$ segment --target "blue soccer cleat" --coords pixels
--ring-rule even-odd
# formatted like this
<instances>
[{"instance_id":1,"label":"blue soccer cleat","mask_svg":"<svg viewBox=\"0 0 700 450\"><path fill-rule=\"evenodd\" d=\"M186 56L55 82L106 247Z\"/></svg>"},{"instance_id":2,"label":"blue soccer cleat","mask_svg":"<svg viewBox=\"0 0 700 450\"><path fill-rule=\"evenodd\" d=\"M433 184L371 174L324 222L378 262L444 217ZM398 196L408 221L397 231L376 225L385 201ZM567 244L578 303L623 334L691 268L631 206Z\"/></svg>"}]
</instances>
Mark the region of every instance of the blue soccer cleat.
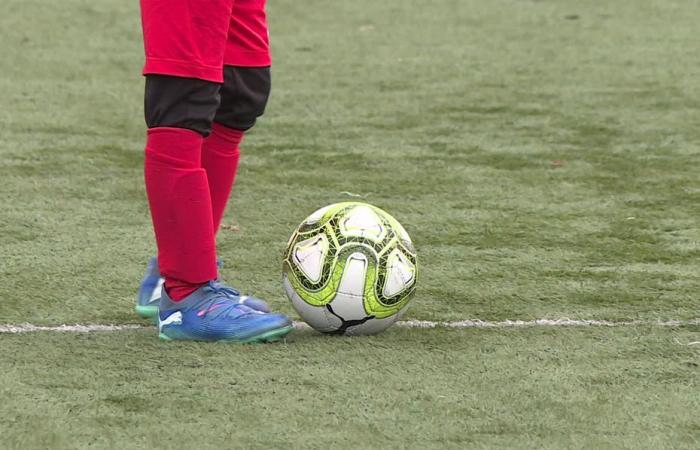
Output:
<instances>
[{"instance_id":1,"label":"blue soccer cleat","mask_svg":"<svg viewBox=\"0 0 700 450\"><path fill-rule=\"evenodd\" d=\"M147 266L146 272L141 282L137 297L135 309L136 313L143 318L153 320L157 320L158 312L158 305L160 300L162 287L165 280L161 277L156 257L151 257Z\"/></svg>"},{"instance_id":2,"label":"blue soccer cleat","mask_svg":"<svg viewBox=\"0 0 700 450\"><path fill-rule=\"evenodd\" d=\"M159 304L161 296L162 287L164 283L165 279L161 277L156 257L152 257L149 261L147 267L146 272L141 282L136 301L135 311L142 318L151 320L155 323L158 319ZM270 306L264 301L255 297L242 295L238 297L241 303L253 309L264 312L270 312ZM217 264L220 270L223 266L222 260L217 260Z\"/></svg>"},{"instance_id":3,"label":"blue soccer cleat","mask_svg":"<svg viewBox=\"0 0 700 450\"><path fill-rule=\"evenodd\" d=\"M260 311L247 306L240 301L240 295L236 290L213 281L201 287L180 302L172 302L164 288L160 299L158 321L159 337L164 340L224 341L241 343L270 342L279 340L293 330L292 323L285 315Z\"/></svg>"}]
</instances>

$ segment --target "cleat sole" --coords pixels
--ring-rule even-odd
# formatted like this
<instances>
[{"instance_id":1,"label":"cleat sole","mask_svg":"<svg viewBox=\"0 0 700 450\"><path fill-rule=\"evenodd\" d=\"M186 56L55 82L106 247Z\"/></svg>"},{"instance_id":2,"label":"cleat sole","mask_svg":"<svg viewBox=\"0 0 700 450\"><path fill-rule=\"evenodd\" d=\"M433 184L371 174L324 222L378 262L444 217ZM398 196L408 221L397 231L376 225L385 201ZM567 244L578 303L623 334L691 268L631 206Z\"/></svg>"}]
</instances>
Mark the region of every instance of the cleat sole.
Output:
<instances>
[{"instance_id":1,"label":"cleat sole","mask_svg":"<svg viewBox=\"0 0 700 450\"><path fill-rule=\"evenodd\" d=\"M282 339L293 330L293 326L289 326L269 331L253 337L242 340L225 340L215 341L218 342L245 344L266 343L276 342ZM159 335L159 339L166 341L173 341L174 339L161 332ZM189 339L177 339L180 340L191 340Z\"/></svg>"},{"instance_id":2,"label":"cleat sole","mask_svg":"<svg viewBox=\"0 0 700 450\"><path fill-rule=\"evenodd\" d=\"M159 333L159 338L162 340L169 341L171 341L174 340L163 333Z\"/></svg>"},{"instance_id":3,"label":"cleat sole","mask_svg":"<svg viewBox=\"0 0 700 450\"><path fill-rule=\"evenodd\" d=\"M151 320L155 322L157 319L159 309L157 305L135 305L135 312L142 318Z\"/></svg>"},{"instance_id":4,"label":"cleat sole","mask_svg":"<svg viewBox=\"0 0 700 450\"><path fill-rule=\"evenodd\" d=\"M246 340L239 342L244 343L263 343L274 342L278 341L282 339L294 329L291 325L290 326L270 331Z\"/></svg>"}]
</instances>

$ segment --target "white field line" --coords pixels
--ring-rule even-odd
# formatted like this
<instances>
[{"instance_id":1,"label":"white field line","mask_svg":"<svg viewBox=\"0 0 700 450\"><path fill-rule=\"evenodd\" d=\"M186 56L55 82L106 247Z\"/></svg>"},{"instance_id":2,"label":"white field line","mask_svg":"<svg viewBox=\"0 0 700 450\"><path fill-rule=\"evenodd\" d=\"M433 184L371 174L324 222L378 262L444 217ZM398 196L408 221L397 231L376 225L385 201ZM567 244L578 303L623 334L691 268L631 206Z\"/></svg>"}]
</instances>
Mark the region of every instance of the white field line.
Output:
<instances>
[{"instance_id":1,"label":"white field line","mask_svg":"<svg viewBox=\"0 0 700 450\"><path fill-rule=\"evenodd\" d=\"M400 327L425 329L430 328L450 328L454 329L475 328L513 328L536 327L630 327L639 326L672 327L695 325L700 325L700 318L689 320L647 321L643 320L625 321L618 322L602 320L582 320L564 318L560 319L540 319L528 321L519 320L489 321L474 319L446 322L425 321L417 320L399 321L396 325ZM22 324L8 324L0 325L0 333L13 334L39 332L61 332L76 333L99 332L111 332L152 328L152 326L131 324L123 325L79 324L72 325L42 326L24 323ZM302 322L294 322L294 327L298 329L308 328L308 325Z\"/></svg>"},{"instance_id":2,"label":"white field line","mask_svg":"<svg viewBox=\"0 0 700 450\"><path fill-rule=\"evenodd\" d=\"M129 330L140 329L145 327L141 325L111 325L89 324L60 325L58 326L39 326L27 323L21 324L8 324L0 325L0 333L8 333L13 334L39 332L61 332L76 333L99 332L109 332Z\"/></svg>"},{"instance_id":3,"label":"white field line","mask_svg":"<svg viewBox=\"0 0 700 450\"><path fill-rule=\"evenodd\" d=\"M524 327L587 327L591 326L604 327L622 327L645 326L670 327L693 325L700 325L700 318L684 321L680 320L656 321L635 320L630 321L585 320L579 319L560 318L562 319L539 319L528 321L518 320L492 321L485 321L477 319L469 319L460 321L444 322L439 322L412 320L397 322L397 326L401 326L411 328L501 328Z\"/></svg>"}]
</instances>

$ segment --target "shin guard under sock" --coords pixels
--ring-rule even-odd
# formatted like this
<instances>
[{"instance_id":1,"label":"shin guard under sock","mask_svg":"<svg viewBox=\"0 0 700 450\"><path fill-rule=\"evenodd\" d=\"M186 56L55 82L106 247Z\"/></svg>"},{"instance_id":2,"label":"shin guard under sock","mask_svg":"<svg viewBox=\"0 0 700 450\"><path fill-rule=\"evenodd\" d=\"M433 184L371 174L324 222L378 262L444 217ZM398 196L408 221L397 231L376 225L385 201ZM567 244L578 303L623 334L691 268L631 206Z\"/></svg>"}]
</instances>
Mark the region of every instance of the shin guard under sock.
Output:
<instances>
[{"instance_id":1,"label":"shin guard under sock","mask_svg":"<svg viewBox=\"0 0 700 450\"><path fill-rule=\"evenodd\" d=\"M218 231L235 179L240 154L239 145L243 138L244 131L229 128L214 122L211 134L205 139L202 149L201 165L206 171L209 187L211 202L214 234Z\"/></svg>"},{"instance_id":2,"label":"shin guard under sock","mask_svg":"<svg viewBox=\"0 0 700 450\"><path fill-rule=\"evenodd\" d=\"M176 296L182 298L202 284L217 278L216 253L211 201L206 171L201 167L202 136L194 131L179 128L160 127L149 129L145 153L145 175L146 187L158 249L158 262L161 273L166 279L166 290L169 284L176 289ZM190 284L190 291L181 287Z\"/></svg>"}]
</instances>

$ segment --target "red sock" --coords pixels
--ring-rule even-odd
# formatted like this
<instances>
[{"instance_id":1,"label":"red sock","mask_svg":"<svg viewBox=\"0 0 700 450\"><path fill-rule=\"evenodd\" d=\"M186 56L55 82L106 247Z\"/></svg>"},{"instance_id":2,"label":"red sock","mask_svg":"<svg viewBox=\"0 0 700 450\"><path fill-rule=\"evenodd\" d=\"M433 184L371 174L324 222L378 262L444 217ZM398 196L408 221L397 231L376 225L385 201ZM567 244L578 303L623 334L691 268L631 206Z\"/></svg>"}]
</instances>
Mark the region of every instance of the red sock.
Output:
<instances>
[{"instance_id":1,"label":"red sock","mask_svg":"<svg viewBox=\"0 0 700 450\"><path fill-rule=\"evenodd\" d=\"M159 268L166 280L166 289L173 300L180 300L206 282L217 278L216 254L211 202L206 172L201 167L201 150L203 139L201 135L191 130L176 128L161 127L149 129L145 153L145 182L158 249Z\"/></svg>"},{"instance_id":2,"label":"red sock","mask_svg":"<svg viewBox=\"0 0 700 450\"><path fill-rule=\"evenodd\" d=\"M200 287L202 286L202 283L191 283L184 281L176 279L170 278L166 278L164 285L170 299L174 301L174 302L178 302L188 296Z\"/></svg>"},{"instance_id":3,"label":"red sock","mask_svg":"<svg viewBox=\"0 0 700 450\"><path fill-rule=\"evenodd\" d=\"M211 134L205 139L202 149L201 166L206 170L209 186L211 201L214 232L218 231L234 182L237 170L239 158L239 145L243 138L244 131L229 128L214 122Z\"/></svg>"}]
</instances>

